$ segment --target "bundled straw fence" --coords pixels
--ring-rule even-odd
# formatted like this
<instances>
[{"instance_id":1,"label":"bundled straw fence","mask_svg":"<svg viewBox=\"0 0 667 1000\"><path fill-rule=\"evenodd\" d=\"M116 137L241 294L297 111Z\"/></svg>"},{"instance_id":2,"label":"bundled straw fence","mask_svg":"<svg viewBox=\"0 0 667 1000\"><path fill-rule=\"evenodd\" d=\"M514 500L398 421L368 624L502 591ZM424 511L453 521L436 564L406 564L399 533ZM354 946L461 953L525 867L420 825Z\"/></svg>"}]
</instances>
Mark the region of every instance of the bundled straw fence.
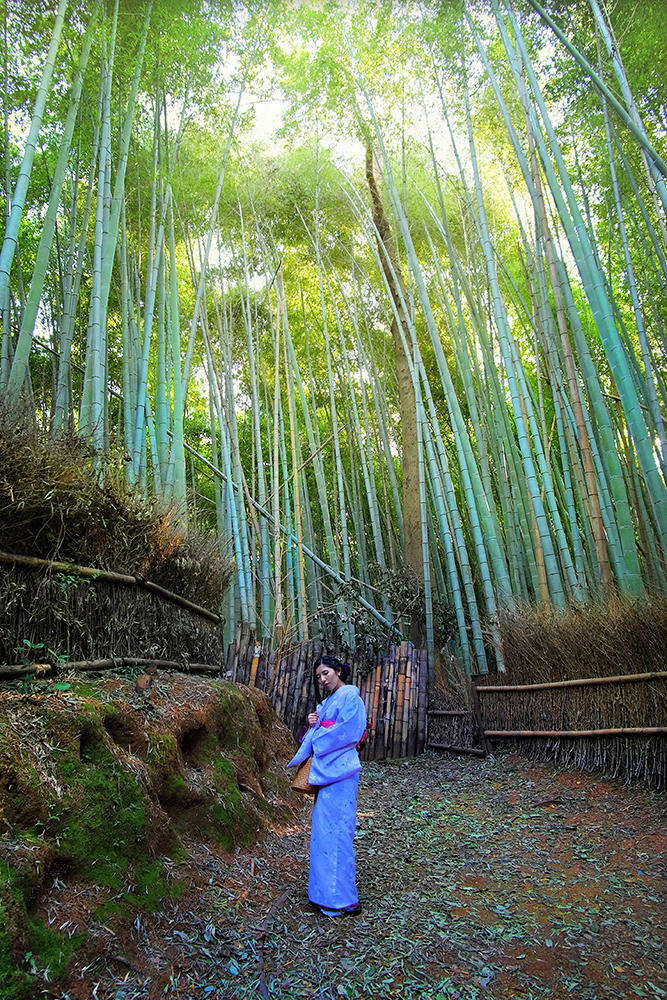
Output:
<instances>
[{"instance_id":1,"label":"bundled straw fence","mask_svg":"<svg viewBox=\"0 0 667 1000\"><path fill-rule=\"evenodd\" d=\"M667 670L636 674L583 678L528 684L493 684L497 677L479 676L473 681L480 706L483 729L483 745L485 750L490 741L517 741L523 750L533 756L547 757L588 770L599 770L631 780L639 779L652 786L663 789L667 782Z\"/></svg>"},{"instance_id":2,"label":"bundled straw fence","mask_svg":"<svg viewBox=\"0 0 667 1000\"><path fill-rule=\"evenodd\" d=\"M143 656L177 663L222 664L222 625L218 615L139 577L28 557L0 554L0 663L17 666L26 659L55 663L65 661L93 661Z\"/></svg>"},{"instance_id":3,"label":"bundled straw fence","mask_svg":"<svg viewBox=\"0 0 667 1000\"><path fill-rule=\"evenodd\" d=\"M282 651L271 650L268 639L256 644L252 631L246 626L240 626L234 643L230 645L227 666L227 677L237 682L255 686L268 693L278 714L296 737L300 734L308 715L322 698L314 679L314 664L321 654L331 652L349 662L352 670L351 682L358 686L372 727L361 753L362 760L375 760L384 758L413 756L423 751L426 743L427 683L427 653L406 642L390 648L388 655L370 657L333 651L316 639Z\"/></svg>"},{"instance_id":4,"label":"bundled straw fence","mask_svg":"<svg viewBox=\"0 0 667 1000\"><path fill-rule=\"evenodd\" d=\"M588 770L598 770L630 780L638 779L653 787L667 788L667 601L659 596L638 600L616 597L601 604L591 603L564 609L519 607L501 616L500 625L506 674L480 677L476 683L486 739L516 742L525 754Z\"/></svg>"}]
</instances>

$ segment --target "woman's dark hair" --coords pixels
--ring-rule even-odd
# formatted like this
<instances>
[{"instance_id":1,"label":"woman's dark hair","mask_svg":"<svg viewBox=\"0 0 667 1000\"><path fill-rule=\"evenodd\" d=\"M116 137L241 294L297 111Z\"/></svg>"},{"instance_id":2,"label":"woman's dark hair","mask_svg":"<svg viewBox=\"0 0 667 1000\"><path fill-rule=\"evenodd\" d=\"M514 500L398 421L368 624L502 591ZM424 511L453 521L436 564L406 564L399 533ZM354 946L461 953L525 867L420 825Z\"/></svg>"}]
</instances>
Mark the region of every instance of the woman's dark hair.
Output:
<instances>
[{"instance_id":1,"label":"woman's dark hair","mask_svg":"<svg viewBox=\"0 0 667 1000\"><path fill-rule=\"evenodd\" d=\"M340 677L343 683L347 683L351 674L351 668L347 662L343 663L336 657L332 655L326 654L317 659L313 666L313 674L315 685L317 691L317 679L316 672L318 667L322 665L334 670Z\"/></svg>"}]
</instances>

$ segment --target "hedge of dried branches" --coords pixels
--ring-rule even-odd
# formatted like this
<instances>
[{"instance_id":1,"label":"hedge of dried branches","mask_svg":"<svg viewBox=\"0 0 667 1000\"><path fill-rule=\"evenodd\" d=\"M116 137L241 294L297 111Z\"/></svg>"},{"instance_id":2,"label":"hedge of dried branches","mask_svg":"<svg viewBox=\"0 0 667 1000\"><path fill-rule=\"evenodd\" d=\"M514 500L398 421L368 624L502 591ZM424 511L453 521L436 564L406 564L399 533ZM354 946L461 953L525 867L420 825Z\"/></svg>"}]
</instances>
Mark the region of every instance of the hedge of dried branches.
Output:
<instances>
[{"instance_id":1,"label":"hedge of dried branches","mask_svg":"<svg viewBox=\"0 0 667 1000\"><path fill-rule=\"evenodd\" d=\"M85 579L62 573L46 574L34 571L0 566L0 663L42 662L56 665L59 659L80 660L128 656L188 662L217 664L223 662L221 627L138 588Z\"/></svg>"},{"instance_id":2,"label":"hedge of dried branches","mask_svg":"<svg viewBox=\"0 0 667 1000\"><path fill-rule=\"evenodd\" d=\"M603 604L588 604L564 610L525 608L502 615L500 625L507 672L482 683L520 684L667 671L667 601L662 597L640 600L615 598ZM499 693L480 696L485 728L496 730L577 730L664 726L667 722L667 680L655 680L575 688ZM533 756L547 758L589 769L597 769L628 778L637 778L662 788L667 782L667 739L661 736L645 737L634 736L585 739L522 740L522 748Z\"/></svg>"},{"instance_id":3,"label":"hedge of dried branches","mask_svg":"<svg viewBox=\"0 0 667 1000\"><path fill-rule=\"evenodd\" d=\"M56 443L0 418L0 550L142 576L214 612L218 612L232 573L232 563L221 555L217 537L176 527L172 512L153 497L148 499L126 485L121 464L107 461L101 468L86 445L73 436ZM0 573L0 660L17 663L17 651L38 643L72 659L128 655L220 662L220 628L132 588L115 587L100 581L82 581L73 574L33 572L4 567Z\"/></svg>"}]
</instances>

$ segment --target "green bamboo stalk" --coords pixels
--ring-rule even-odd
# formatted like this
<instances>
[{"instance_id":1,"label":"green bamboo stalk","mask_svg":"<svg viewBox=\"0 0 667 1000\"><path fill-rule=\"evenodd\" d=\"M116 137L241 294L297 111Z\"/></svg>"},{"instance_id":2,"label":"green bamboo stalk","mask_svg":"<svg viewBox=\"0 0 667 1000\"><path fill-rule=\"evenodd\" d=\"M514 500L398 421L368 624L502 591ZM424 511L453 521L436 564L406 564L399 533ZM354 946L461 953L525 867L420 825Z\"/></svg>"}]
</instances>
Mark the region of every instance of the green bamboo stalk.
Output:
<instances>
[{"instance_id":1,"label":"green bamboo stalk","mask_svg":"<svg viewBox=\"0 0 667 1000\"><path fill-rule=\"evenodd\" d=\"M92 45L101 3L97 1L88 23L72 87L69 106L61 140L58 158L51 183L51 191L43 222L29 291L25 306L11 371L6 389L7 396L10 400L20 392L25 377L36 317L42 298L47 269L56 225L56 218L68 163L73 134L78 114L84 75Z\"/></svg>"},{"instance_id":2,"label":"green bamboo stalk","mask_svg":"<svg viewBox=\"0 0 667 1000\"><path fill-rule=\"evenodd\" d=\"M654 511L660 544L663 548L667 543L667 491L649 438L625 348L616 328L612 306L607 295L604 277L574 195L556 136L516 20L510 10L509 16L518 51L549 138L548 152L536 123L532 122L542 164L578 267L614 379L622 395L624 410ZM498 9L497 0L492 0L500 29L506 39L505 26ZM549 152L553 155L562 185L562 191L556 179ZM517 73L512 47L507 40L506 46L515 73Z\"/></svg>"},{"instance_id":3,"label":"green bamboo stalk","mask_svg":"<svg viewBox=\"0 0 667 1000\"><path fill-rule=\"evenodd\" d=\"M66 0L60 0L57 10L51 37L33 110L29 132L24 148L22 161L11 202L11 211L7 223L0 253L0 303L4 303L8 293L11 269L18 242L19 228L25 204L38 136L40 131L56 58L67 5ZM12 385L12 392L16 391Z\"/></svg>"},{"instance_id":4,"label":"green bamboo stalk","mask_svg":"<svg viewBox=\"0 0 667 1000\"><path fill-rule=\"evenodd\" d=\"M563 31L536 0L528 0L532 7L551 28L562 43L588 75L596 88L612 106L626 126L649 156L663 177L667 177L667 164L652 146L643 130L626 110L583 56L569 40Z\"/></svg>"}]
</instances>

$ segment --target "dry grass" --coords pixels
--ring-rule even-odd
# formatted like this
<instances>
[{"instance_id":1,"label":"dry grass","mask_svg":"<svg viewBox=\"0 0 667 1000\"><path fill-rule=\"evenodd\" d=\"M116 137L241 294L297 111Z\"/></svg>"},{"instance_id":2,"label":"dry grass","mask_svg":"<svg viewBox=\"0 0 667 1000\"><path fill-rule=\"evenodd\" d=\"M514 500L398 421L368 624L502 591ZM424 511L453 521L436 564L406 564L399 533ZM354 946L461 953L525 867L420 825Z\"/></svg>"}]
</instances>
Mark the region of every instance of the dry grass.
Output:
<instances>
[{"instance_id":1,"label":"dry grass","mask_svg":"<svg viewBox=\"0 0 667 1000\"><path fill-rule=\"evenodd\" d=\"M500 624L507 673L489 679L488 683L521 684L665 671L667 660L667 599L657 596L636 601L617 597L602 605L594 603L562 609L526 607L503 614ZM497 730L577 730L655 727L664 726L667 716L667 681L655 680L574 688L481 695L485 728ZM629 779L637 779L660 788L667 784L667 738L634 736L621 738L559 739L522 741L522 749L534 757L543 757L588 770L600 770Z\"/></svg>"},{"instance_id":2,"label":"dry grass","mask_svg":"<svg viewBox=\"0 0 667 1000\"><path fill-rule=\"evenodd\" d=\"M529 606L505 612L499 620L506 670L503 680L509 683L529 683L652 671L664 669L667 646L667 599L663 596L635 600L618 596L602 604L593 603L571 606L566 609Z\"/></svg>"},{"instance_id":3,"label":"dry grass","mask_svg":"<svg viewBox=\"0 0 667 1000\"><path fill-rule=\"evenodd\" d=\"M68 562L142 576L217 613L232 574L232 563L221 555L216 536L184 531L174 523L173 512L155 498L147 498L127 487L122 463L110 459L101 467L86 444L74 436L55 443L25 425L2 418L0 413L0 551ZM77 659L130 655L198 662L220 663L223 654L219 627L136 589L78 578L75 574L33 571L3 567L0 571L0 660L13 664L23 657L53 661L54 657Z\"/></svg>"},{"instance_id":4,"label":"dry grass","mask_svg":"<svg viewBox=\"0 0 667 1000\"><path fill-rule=\"evenodd\" d=\"M220 556L217 538L184 531L174 524L173 511L154 498L147 498L126 485L123 465L111 459L100 468L86 444L74 436L55 443L29 430L22 430L6 420L0 420L0 550L128 573L138 573L202 605L217 611L233 570L230 561Z\"/></svg>"}]
</instances>

